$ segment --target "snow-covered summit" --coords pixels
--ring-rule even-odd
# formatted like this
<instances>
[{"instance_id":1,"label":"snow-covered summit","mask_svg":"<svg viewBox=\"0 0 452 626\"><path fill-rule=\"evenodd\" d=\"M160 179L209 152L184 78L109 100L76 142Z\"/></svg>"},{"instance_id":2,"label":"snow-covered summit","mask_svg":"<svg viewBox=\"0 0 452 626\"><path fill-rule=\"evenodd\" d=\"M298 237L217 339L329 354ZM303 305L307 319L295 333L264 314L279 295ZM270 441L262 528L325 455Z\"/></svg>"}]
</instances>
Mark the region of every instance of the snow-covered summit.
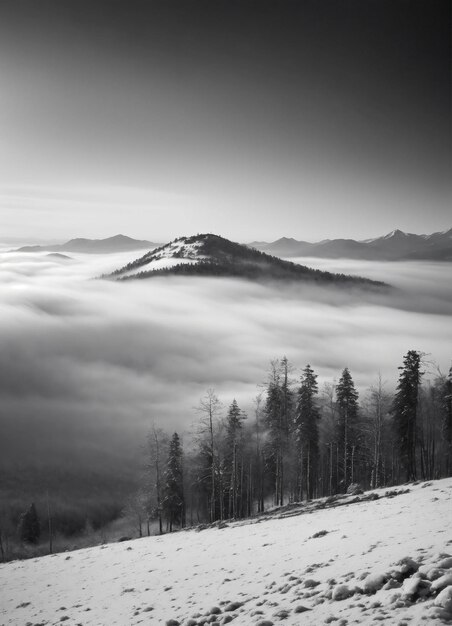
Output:
<instances>
[{"instance_id":1,"label":"snow-covered summit","mask_svg":"<svg viewBox=\"0 0 452 626\"><path fill-rule=\"evenodd\" d=\"M130 269L124 268L117 273L124 277L131 277L143 271L155 271L164 269L168 269L180 264L196 264L209 259L208 255L202 254L201 250L203 241L201 237L196 238L190 237L181 237L169 243L153 250L131 264Z\"/></svg>"},{"instance_id":2,"label":"snow-covered summit","mask_svg":"<svg viewBox=\"0 0 452 626\"><path fill-rule=\"evenodd\" d=\"M381 238L385 240L397 238L405 238L409 236L408 234L404 232L399 229L395 229Z\"/></svg>"},{"instance_id":3,"label":"snow-covered summit","mask_svg":"<svg viewBox=\"0 0 452 626\"><path fill-rule=\"evenodd\" d=\"M179 238L146 254L111 274L111 278L119 279L148 278L153 276L170 274L198 276L233 277L245 278L253 280L277 280L312 281L326 283L348 283L358 286L382 288L384 284L357 277L334 274L313 269L281 259L211 233Z\"/></svg>"}]
</instances>

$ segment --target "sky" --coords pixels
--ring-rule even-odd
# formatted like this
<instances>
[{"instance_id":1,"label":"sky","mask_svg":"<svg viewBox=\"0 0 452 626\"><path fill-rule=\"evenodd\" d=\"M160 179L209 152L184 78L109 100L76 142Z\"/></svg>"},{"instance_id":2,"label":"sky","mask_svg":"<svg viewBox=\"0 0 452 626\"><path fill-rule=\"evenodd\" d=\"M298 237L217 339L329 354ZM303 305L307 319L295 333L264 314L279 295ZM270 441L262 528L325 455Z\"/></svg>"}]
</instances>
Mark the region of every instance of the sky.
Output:
<instances>
[{"instance_id":1,"label":"sky","mask_svg":"<svg viewBox=\"0 0 452 626\"><path fill-rule=\"evenodd\" d=\"M285 235L308 240L338 237L368 238L397 229L419 233L450 229L451 175L450 3L442 0L305 0L182 1L2 0L0 4L0 209L2 238L65 240L74 236L105 237L120 233L157 242L199 232L213 232L239 241L272 240Z\"/></svg>"}]
</instances>

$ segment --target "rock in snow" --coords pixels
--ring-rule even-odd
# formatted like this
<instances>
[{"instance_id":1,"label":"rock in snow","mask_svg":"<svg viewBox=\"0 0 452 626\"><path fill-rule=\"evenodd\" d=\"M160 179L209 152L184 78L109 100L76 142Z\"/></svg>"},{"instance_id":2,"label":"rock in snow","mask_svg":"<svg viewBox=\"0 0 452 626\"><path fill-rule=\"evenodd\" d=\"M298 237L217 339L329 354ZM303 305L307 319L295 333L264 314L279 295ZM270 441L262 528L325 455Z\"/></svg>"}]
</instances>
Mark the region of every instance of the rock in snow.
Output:
<instances>
[{"instance_id":1,"label":"rock in snow","mask_svg":"<svg viewBox=\"0 0 452 626\"><path fill-rule=\"evenodd\" d=\"M448 586L443 589L439 594L434 601L434 604L443 608L452 615L452 586Z\"/></svg>"}]
</instances>

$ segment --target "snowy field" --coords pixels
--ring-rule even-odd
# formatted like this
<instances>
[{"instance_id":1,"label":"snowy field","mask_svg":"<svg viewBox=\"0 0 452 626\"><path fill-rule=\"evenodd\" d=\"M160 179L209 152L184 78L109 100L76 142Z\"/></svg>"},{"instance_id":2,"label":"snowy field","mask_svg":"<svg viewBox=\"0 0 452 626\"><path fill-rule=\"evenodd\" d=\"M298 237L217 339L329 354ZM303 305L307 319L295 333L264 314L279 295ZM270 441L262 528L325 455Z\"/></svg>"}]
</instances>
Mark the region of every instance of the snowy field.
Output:
<instances>
[{"instance_id":1,"label":"snowy field","mask_svg":"<svg viewBox=\"0 0 452 626\"><path fill-rule=\"evenodd\" d=\"M0 565L0 623L34 626L59 623L90 625L162 624L192 626L204 624L270 625L281 623L288 625L346 624L431 625L452 622L452 478L377 491L356 496L317 501L308 506L292 506L254 520L142 539Z\"/></svg>"}]
</instances>

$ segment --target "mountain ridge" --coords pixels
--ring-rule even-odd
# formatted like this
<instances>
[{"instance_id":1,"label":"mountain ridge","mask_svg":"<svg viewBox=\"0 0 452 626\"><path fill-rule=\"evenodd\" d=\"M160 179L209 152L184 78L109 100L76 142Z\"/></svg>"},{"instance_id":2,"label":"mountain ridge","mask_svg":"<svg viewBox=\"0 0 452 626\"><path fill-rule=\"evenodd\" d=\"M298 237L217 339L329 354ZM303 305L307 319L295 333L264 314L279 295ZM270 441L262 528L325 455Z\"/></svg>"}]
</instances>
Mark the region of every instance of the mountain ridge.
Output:
<instances>
[{"instance_id":1,"label":"mountain ridge","mask_svg":"<svg viewBox=\"0 0 452 626\"><path fill-rule=\"evenodd\" d=\"M74 238L62 244L24 246L13 251L16 252L77 252L95 254L122 252L137 250L155 247L157 244L147 240L139 240L120 234L110 237L102 239Z\"/></svg>"},{"instance_id":2,"label":"mountain ridge","mask_svg":"<svg viewBox=\"0 0 452 626\"><path fill-rule=\"evenodd\" d=\"M249 246L262 251L280 256L290 257L305 256L331 258L344 258L368 260L419 260L452 261L452 229L421 235L409 233L396 229L380 237L364 240L357 240L344 238L328 239L313 243L292 238L283 237L273 242L251 242Z\"/></svg>"}]
</instances>

